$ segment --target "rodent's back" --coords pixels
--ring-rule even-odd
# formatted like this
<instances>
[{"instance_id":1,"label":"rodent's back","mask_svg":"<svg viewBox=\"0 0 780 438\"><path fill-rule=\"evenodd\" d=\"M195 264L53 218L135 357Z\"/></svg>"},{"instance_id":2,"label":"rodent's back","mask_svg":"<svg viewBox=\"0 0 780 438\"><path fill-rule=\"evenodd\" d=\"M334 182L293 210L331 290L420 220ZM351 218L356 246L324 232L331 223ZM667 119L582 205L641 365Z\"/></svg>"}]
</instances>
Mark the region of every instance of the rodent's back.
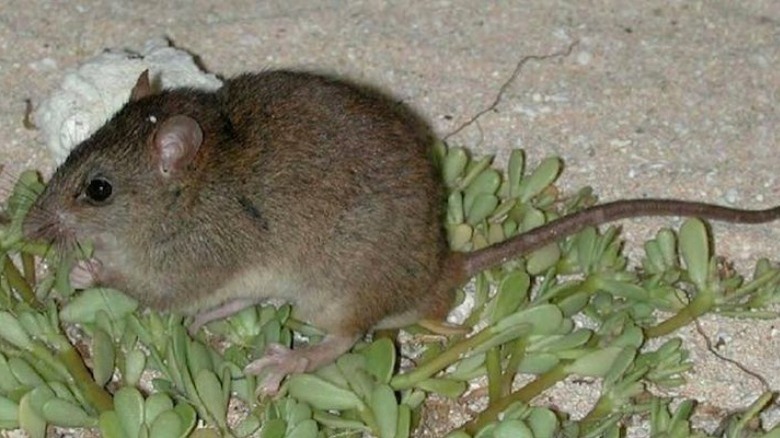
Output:
<instances>
[{"instance_id":1,"label":"rodent's back","mask_svg":"<svg viewBox=\"0 0 780 438\"><path fill-rule=\"evenodd\" d=\"M441 227L442 191L440 180L429 157L431 140L423 125L413 115L382 96L335 80L303 73L277 71L251 75L244 75L228 81L219 96L237 138L236 146L245 150L235 156L238 161L250 159L239 168L251 172L247 177L272 191L264 195L270 198L301 201L281 210L283 217L291 207L306 206L305 210L322 214L321 219L332 219L335 223L351 205L365 204L376 208L388 204L414 208L416 213L402 219L419 221L422 212L429 212ZM245 148L254 149L248 155Z\"/></svg>"},{"instance_id":2,"label":"rodent's back","mask_svg":"<svg viewBox=\"0 0 780 438\"><path fill-rule=\"evenodd\" d=\"M239 167L248 173L243 179L248 182L239 189L263 215L273 247L287 254L297 270L312 287L324 289L342 289L347 293L361 293L354 299L371 308L360 310L373 325L370 315L384 316L417 308L427 291L438 279L447 248L443 224L443 190L438 173L430 158L432 137L425 124L403 106L376 92L329 78L302 73L276 71L239 76L226 82L218 97L236 135L235 147L252 149L252 153L235 154L238 160L249 159Z\"/></svg>"}]
</instances>

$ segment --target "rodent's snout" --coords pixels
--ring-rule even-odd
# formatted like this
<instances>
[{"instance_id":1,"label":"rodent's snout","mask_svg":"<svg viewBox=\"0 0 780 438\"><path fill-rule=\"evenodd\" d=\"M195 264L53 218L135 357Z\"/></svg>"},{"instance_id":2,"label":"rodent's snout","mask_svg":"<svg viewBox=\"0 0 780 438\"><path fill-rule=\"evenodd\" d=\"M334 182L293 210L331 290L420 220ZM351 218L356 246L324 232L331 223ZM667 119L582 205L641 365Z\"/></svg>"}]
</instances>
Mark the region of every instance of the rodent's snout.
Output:
<instances>
[{"instance_id":1,"label":"rodent's snout","mask_svg":"<svg viewBox=\"0 0 780 438\"><path fill-rule=\"evenodd\" d=\"M32 241L53 241L59 237L63 232L61 222L55 212L48 211L41 206L39 202L35 202L27 213L22 223L22 232L25 239Z\"/></svg>"}]
</instances>

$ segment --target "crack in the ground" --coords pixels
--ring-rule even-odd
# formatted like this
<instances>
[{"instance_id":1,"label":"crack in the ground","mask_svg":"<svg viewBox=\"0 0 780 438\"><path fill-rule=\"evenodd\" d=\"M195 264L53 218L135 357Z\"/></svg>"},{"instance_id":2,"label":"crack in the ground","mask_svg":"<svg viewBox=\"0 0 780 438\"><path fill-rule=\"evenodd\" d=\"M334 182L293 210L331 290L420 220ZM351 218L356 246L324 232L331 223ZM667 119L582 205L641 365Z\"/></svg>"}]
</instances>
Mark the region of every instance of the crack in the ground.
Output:
<instances>
[{"instance_id":1,"label":"crack in the ground","mask_svg":"<svg viewBox=\"0 0 780 438\"><path fill-rule=\"evenodd\" d=\"M476 123L479 127L478 119L489 112L495 109L500 103L506 90L518 76L524 66L531 61L543 61L554 58L565 58L569 56L575 47L579 44L579 40L573 40L565 49L545 55L528 55L520 59L517 63L511 75L501 86L492 103L485 108L481 110L459 126L442 137L444 141L457 134L469 126Z\"/></svg>"},{"instance_id":2,"label":"crack in the ground","mask_svg":"<svg viewBox=\"0 0 780 438\"><path fill-rule=\"evenodd\" d=\"M731 358L725 356L716 350L708 334L704 332L698 319L695 319L694 322L696 330L702 337L704 339L706 347L714 356L723 361L733 365L748 375L759 381L763 387L764 391L770 391L770 386L767 380L763 376L748 368L740 362Z\"/></svg>"}]
</instances>

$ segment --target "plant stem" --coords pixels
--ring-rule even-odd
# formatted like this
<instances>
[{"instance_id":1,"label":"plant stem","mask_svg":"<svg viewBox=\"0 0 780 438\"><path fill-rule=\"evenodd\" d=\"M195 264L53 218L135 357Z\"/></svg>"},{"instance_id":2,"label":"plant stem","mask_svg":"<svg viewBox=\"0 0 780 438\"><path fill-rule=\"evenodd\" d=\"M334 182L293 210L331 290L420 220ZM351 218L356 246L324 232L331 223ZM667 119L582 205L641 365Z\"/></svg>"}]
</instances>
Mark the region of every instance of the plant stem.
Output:
<instances>
[{"instance_id":1,"label":"plant stem","mask_svg":"<svg viewBox=\"0 0 780 438\"><path fill-rule=\"evenodd\" d=\"M11 259L7 256L5 256L3 269L10 286L18 292L24 302L25 302L33 308L37 310L42 310L43 308L41 304L37 299L31 286L25 279Z\"/></svg>"},{"instance_id":2,"label":"plant stem","mask_svg":"<svg viewBox=\"0 0 780 438\"><path fill-rule=\"evenodd\" d=\"M488 397L489 403L498 400L503 395L501 383L502 379L501 366L501 359L500 346L496 346L486 351L486 361L485 359L488 382Z\"/></svg>"},{"instance_id":3,"label":"plant stem","mask_svg":"<svg viewBox=\"0 0 780 438\"><path fill-rule=\"evenodd\" d=\"M24 276L27 284L32 285L36 285L35 261L34 256L28 253L22 252L20 254Z\"/></svg>"},{"instance_id":4,"label":"plant stem","mask_svg":"<svg viewBox=\"0 0 780 438\"><path fill-rule=\"evenodd\" d=\"M759 396L739 418L737 425L738 432L741 432L744 428L748 427L748 423L752 420L758 418L762 410L767 407L768 404L772 402L774 395L771 391L766 391Z\"/></svg>"},{"instance_id":5,"label":"plant stem","mask_svg":"<svg viewBox=\"0 0 780 438\"><path fill-rule=\"evenodd\" d=\"M517 391L497 400L475 418L463 427L467 433L473 436L486 425L496 420L501 412L502 412L515 402L520 402L527 403L535 397L567 376L566 367L572 362L566 361L565 363L561 363L549 371L539 376L533 381Z\"/></svg>"},{"instance_id":6,"label":"plant stem","mask_svg":"<svg viewBox=\"0 0 780 438\"><path fill-rule=\"evenodd\" d=\"M699 291L694 300L672 317L655 326L644 329L644 333L647 339L662 336L673 332L680 328L689 324L695 319L710 310L714 304L714 294L711 289Z\"/></svg>"},{"instance_id":7,"label":"plant stem","mask_svg":"<svg viewBox=\"0 0 780 438\"><path fill-rule=\"evenodd\" d=\"M428 362L422 364L409 373L397 375L390 382L391 387L396 390L408 389L415 385L416 383L428 378L434 374L460 359L461 355L466 353L471 349L488 340L495 334L488 328L469 338L464 339L456 343L446 350Z\"/></svg>"},{"instance_id":8,"label":"plant stem","mask_svg":"<svg viewBox=\"0 0 780 438\"><path fill-rule=\"evenodd\" d=\"M613 407L612 401L608 396L608 394L602 394L593 408L587 415L580 420L580 423L583 427L583 431L587 431L588 427L594 424L599 420L613 413Z\"/></svg>"},{"instance_id":9,"label":"plant stem","mask_svg":"<svg viewBox=\"0 0 780 438\"><path fill-rule=\"evenodd\" d=\"M526 339L518 339L510 344L510 351L511 351L501 384L501 396L511 393L511 386L520 364L525 356L526 343Z\"/></svg>"},{"instance_id":10,"label":"plant stem","mask_svg":"<svg viewBox=\"0 0 780 438\"><path fill-rule=\"evenodd\" d=\"M82 358L73 346L60 351L58 355L61 360L65 365L70 373L73 377L77 386L82 390L85 397L98 413L102 413L113 409L113 397L101 387L97 385L84 364Z\"/></svg>"},{"instance_id":11,"label":"plant stem","mask_svg":"<svg viewBox=\"0 0 780 438\"><path fill-rule=\"evenodd\" d=\"M752 293L766 285L779 279L780 277L780 271L770 271L739 288L732 294L726 297L729 302L737 302L743 297Z\"/></svg>"}]
</instances>

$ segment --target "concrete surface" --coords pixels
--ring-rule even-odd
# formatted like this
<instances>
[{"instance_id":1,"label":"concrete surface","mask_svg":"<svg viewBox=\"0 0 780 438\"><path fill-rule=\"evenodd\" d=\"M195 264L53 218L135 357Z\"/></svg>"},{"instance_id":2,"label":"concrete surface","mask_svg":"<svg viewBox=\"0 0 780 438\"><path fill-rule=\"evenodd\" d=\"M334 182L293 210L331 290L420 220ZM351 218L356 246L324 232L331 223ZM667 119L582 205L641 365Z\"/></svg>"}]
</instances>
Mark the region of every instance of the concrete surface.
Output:
<instances>
[{"instance_id":1,"label":"concrete surface","mask_svg":"<svg viewBox=\"0 0 780 438\"><path fill-rule=\"evenodd\" d=\"M549 154L561 155L567 164L561 186L571 189L591 184L603 200L641 196L681 197L758 208L780 203L780 5L774 0L644 1L425 1L221 1L39 1L0 0L0 161L52 170L46 152L22 123L26 98L37 103L57 84L64 70L107 47L139 48L150 36L167 35L176 45L197 54L208 69L224 75L275 67L305 67L336 72L383 87L421 111L442 136L452 132L480 112L485 113L448 140L474 150L506 157L511 147L522 147L533 164ZM762 389L755 378L706 351L702 337L693 331L687 333L698 368L681 394L701 400L713 417L747 405ZM702 327L714 340L724 339L720 352L763 376L775 391L780 389L780 337L776 320L762 322L707 318ZM718 252L734 260L743 270L761 255L780 260L780 225L766 226L714 226ZM631 249L669 220L626 223L624 235ZM575 389L566 396L572 407L588 408ZM518 62L530 55L548 58L528 60L509 83Z\"/></svg>"}]
</instances>

